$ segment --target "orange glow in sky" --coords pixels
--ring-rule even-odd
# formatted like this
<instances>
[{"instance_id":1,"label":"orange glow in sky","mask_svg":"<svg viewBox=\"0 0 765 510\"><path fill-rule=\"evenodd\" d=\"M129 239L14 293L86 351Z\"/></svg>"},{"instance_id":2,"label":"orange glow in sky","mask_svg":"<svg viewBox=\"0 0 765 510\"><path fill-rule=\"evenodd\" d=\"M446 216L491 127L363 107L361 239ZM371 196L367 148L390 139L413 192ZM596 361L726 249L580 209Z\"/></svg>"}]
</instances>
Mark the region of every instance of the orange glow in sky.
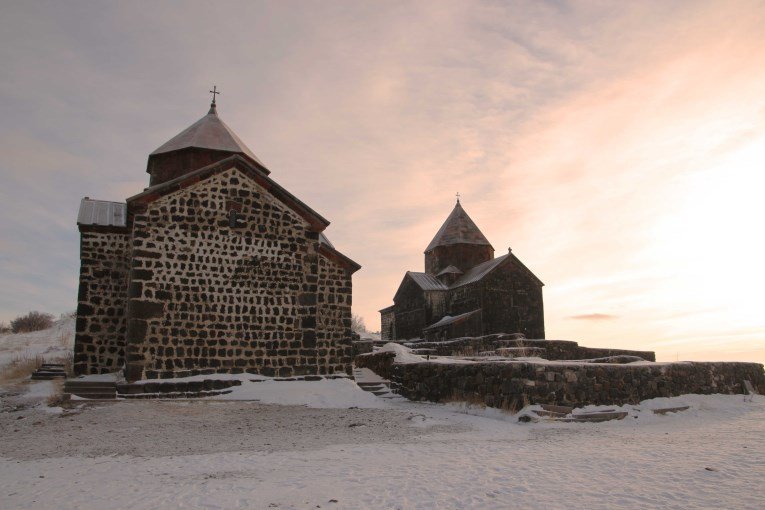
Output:
<instances>
[{"instance_id":1,"label":"orange glow in sky","mask_svg":"<svg viewBox=\"0 0 765 510\"><path fill-rule=\"evenodd\" d=\"M480 1L327 2L230 2L227 9L200 2L142 4L122 1L91 10L86 3L9 2L0 15L0 118L0 161L4 181L0 196L0 320L33 309L60 311L74 309L78 268L76 210L82 196L120 201L146 187L145 160L150 151L205 114L211 85L220 87L219 113L272 172L273 178L332 222L326 233L337 248L364 266L354 277L354 309L372 330L380 328L378 310L389 305L405 270L423 270L423 251L452 208L457 191L465 208L500 255L509 247L544 283L547 338L575 339L584 345L656 350L659 359L765 361L765 226L765 3L753 0L605 2Z\"/></svg>"}]
</instances>

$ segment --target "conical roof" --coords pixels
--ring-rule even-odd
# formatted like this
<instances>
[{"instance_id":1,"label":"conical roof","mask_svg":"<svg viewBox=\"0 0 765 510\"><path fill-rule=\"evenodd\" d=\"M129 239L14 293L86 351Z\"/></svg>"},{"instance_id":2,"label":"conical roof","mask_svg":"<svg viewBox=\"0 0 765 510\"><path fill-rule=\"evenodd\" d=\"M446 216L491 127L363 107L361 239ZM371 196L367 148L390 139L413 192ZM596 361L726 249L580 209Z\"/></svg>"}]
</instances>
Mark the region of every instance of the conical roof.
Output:
<instances>
[{"instance_id":1,"label":"conical roof","mask_svg":"<svg viewBox=\"0 0 765 510\"><path fill-rule=\"evenodd\" d=\"M486 245L491 246L489 242L476 225L464 210L458 200L453 210L426 249L425 252L429 252L438 246L444 246L458 244L465 244Z\"/></svg>"},{"instance_id":2,"label":"conical roof","mask_svg":"<svg viewBox=\"0 0 765 510\"><path fill-rule=\"evenodd\" d=\"M218 117L215 104L211 104L209 113L151 153L151 156L188 148L198 148L216 150L243 154L260 165L264 166L253 153L227 125Z\"/></svg>"}]
</instances>

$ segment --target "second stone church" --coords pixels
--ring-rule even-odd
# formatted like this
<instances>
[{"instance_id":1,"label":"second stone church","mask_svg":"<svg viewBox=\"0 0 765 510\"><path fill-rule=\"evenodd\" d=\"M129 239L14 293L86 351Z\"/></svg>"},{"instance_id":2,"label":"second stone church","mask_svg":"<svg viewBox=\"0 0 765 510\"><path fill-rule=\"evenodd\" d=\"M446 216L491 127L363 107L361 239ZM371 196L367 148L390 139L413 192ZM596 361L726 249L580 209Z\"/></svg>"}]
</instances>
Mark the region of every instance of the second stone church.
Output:
<instances>
[{"instance_id":1,"label":"second stone church","mask_svg":"<svg viewBox=\"0 0 765 510\"><path fill-rule=\"evenodd\" d=\"M428 340L437 340L467 336L480 336L495 333L521 333L527 338L543 339L545 335L542 291L543 283L510 251L495 258L493 247L465 211L458 199L453 210L425 250L425 272L407 271L393 299L394 305L381 310L381 334L383 339L394 340L421 338Z\"/></svg>"}]
</instances>

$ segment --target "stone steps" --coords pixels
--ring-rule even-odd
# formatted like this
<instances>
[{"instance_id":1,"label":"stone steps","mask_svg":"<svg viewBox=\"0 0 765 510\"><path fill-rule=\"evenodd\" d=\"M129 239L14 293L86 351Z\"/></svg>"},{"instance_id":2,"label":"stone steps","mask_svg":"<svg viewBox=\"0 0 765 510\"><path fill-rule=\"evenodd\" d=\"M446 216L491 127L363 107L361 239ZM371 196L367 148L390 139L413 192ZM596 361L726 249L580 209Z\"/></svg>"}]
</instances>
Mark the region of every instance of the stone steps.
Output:
<instances>
[{"instance_id":1,"label":"stone steps","mask_svg":"<svg viewBox=\"0 0 765 510\"><path fill-rule=\"evenodd\" d=\"M98 400L114 400L117 396L117 392L116 383L112 381L102 381L82 380L70 379L65 382L64 389L64 393L76 396L82 398Z\"/></svg>"},{"instance_id":2,"label":"stone steps","mask_svg":"<svg viewBox=\"0 0 765 510\"><path fill-rule=\"evenodd\" d=\"M373 394L378 397L388 399L402 399L403 397L393 392L391 382L382 378L367 368L356 368L353 373L357 385L362 389Z\"/></svg>"},{"instance_id":3,"label":"stone steps","mask_svg":"<svg viewBox=\"0 0 765 510\"><path fill-rule=\"evenodd\" d=\"M50 380L60 378L66 378L66 372L63 364L48 363L44 363L29 377L33 380Z\"/></svg>"},{"instance_id":4,"label":"stone steps","mask_svg":"<svg viewBox=\"0 0 765 510\"><path fill-rule=\"evenodd\" d=\"M573 413L574 407L541 404L542 409L532 411L536 416L562 422L599 422L624 419L629 413L617 410L613 409L606 409L598 411L579 413ZM527 415L521 416L521 421L537 421L539 420Z\"/></svg>"},{"instance_id":5,"label":"stone steps","mask_svg":"<svg viewBox=\"0 0 765 510\"><path fill-rule=\"evenodd\" d=\"M140 383L126 383L117 385L117 390L119 398L134 399L165 399L188 398L201 398L230 393L234 386L239 386L243 383L239 380L211 379L195 381L184 381L162 380Z\"/></svg>"},{"instance_id":6,"label":"stone steps","mask_svg":"<svg viewBox=\"0 0 765 510\"><path fill-rule=\"evenodd\" d=\"M600 422L614 420L622 420L629 414L626 412L592 412L590 413L575 414L568 417L558 419L559 421L570 422Z\"/></svg>"}]
</instances>

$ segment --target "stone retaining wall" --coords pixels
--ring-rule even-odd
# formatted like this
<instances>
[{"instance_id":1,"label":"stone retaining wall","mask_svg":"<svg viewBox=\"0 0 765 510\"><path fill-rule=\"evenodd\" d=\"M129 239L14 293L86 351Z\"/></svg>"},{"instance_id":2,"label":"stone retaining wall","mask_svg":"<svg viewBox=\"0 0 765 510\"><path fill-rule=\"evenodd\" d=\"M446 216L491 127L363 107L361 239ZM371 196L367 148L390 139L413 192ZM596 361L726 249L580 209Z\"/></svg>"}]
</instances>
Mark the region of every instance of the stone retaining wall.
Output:
<instances>
[{"instance_id":1,"label":"stone retaining wall","mask_svg":"<svg viewBox=\"0 0 765 510\"><path fill-rule=\"evenodd\" d=\"M518 334L496 334L479 337L466 337L438 342L421 342L405 343L406 346L419 349L423 348L434 349L436 355L449 356L465 354L469 355L505 347L519 347L540 348L544 349L543 358L550 360L572 360L624 355L637 356L648 361L655 361L655 353L650 351L640 351L616 349L582 347L576 341L560 340L530 339L518 338Z\"/></svg>"},{"instance_id":2,"label":"stone retaining wall","mask_svg":"<svg viewBox=\"0 0 765 510\"><path fill-rule=\"evenodd\" d=\"M635 404L648 398L677 396L684 394L744 394L743 380L749 380L761 394L765 393L765 375L762 364L727 362L683 362L663 364L620 365L616 364L507 362L464 364L448 364L427 362L410 364L393 363L382 353L372 356L360 356L371 370L375 366L382 369L381 376L385 377L386 367L397 392L412 400L425 400L437 402L463 401L516 411L525 405L542 403L578 406L593 404Z\"/></svg>"},{"instance_id":3,"label":"stone retaining wall","mask_svg":"<svg viewBox=\"0 0 765 510\"><path fill-rule=\"evenodd\" d=\"M395 352L378 352L374 353L363 354L356 357L354 361L355 366L359 368L368 368L380 376L387 379L391 379L393 375L392 369L395 356Z\"/></svg>"}]
</instances>

